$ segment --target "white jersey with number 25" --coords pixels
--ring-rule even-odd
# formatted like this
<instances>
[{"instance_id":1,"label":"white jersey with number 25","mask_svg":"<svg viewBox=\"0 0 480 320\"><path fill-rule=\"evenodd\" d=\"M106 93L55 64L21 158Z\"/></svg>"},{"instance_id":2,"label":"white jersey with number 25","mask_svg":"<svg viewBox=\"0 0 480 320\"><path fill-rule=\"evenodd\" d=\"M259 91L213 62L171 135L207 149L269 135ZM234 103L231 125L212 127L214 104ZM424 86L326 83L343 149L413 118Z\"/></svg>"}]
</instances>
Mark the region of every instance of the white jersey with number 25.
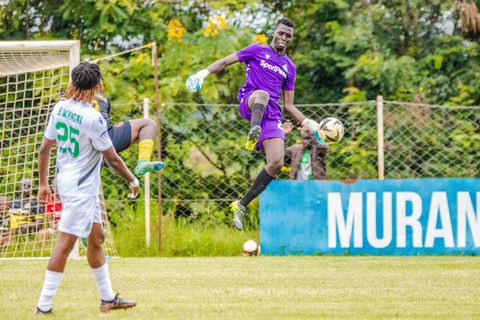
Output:
<instances>
[{"instance_id":1,"label":"white jersey with number 25","mask_svg":"<svg viewBox=\"0 0 480 320\"><path fill-rule=\"evenodd\" d=\"M50 140L56 140L57 144L56 164L58 169L57 178L57 186L60 195L69 196L89 196L98 195L100 191L100 171L102 164L103 156L101 152L110 148L112 144L105 121L101 114L93 108L91 104L84 103L71 99L58 102L52 110L44 137Z\"/></svg>"}]
</instances>

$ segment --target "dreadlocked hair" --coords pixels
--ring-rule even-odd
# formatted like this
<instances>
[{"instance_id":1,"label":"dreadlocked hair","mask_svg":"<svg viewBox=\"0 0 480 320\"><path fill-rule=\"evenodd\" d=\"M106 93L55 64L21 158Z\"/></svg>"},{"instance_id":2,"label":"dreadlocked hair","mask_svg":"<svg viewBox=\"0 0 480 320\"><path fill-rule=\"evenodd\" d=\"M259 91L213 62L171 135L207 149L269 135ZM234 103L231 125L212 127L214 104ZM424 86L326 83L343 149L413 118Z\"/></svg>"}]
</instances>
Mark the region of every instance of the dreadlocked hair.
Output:
<instances>
[{"instance_id":1,"label":"dreadlocked hair","mask_svg":"<svg viewBox=\"0 0 480 320\"><path fill-rule=\"evenodd\" d=\"M68 99L72 98L77 101L83 101L81 102L91 103L97 93L101 92L103 90L102 77L99 66L96 64L84 61L80 63L72 70L71 77L71 82L65 94L65 98Z\"/></svg>"},{"instance_id":2,"label":"dreadlocked hair","mask_svg":"<svg viewBox=\"0 0 480 320\"><path fill-rule=\"evenodd\" d=\"M96 86L90 89L80 89L71 83L68 87L64 95L65 100L66 99L72 99L76 101L88 103L90 104L94 99L97 94L103 91L104 88L102 80Z\"/></svg>"}]
</instances>

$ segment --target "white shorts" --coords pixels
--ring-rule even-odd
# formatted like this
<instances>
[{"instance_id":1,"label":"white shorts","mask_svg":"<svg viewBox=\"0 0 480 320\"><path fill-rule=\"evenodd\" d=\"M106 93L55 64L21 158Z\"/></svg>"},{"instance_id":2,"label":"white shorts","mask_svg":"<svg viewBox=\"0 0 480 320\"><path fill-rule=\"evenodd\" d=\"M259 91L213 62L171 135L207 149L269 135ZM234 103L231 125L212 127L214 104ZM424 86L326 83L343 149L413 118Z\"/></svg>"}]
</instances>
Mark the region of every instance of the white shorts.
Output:
<instances>
[{"instance_id":1,"label":"white shorts","mask_svg":"<svg viewBox=\"0 0 480 320\"><path fill-rule=\"evenodd\" d=\"M102 223L101 206L98 196L88 197L66 196L61 195L62 211L58 229L59 231L79 237L84 238L88 237L91 231L93 223Z\"/></svg>"}]
</instances>

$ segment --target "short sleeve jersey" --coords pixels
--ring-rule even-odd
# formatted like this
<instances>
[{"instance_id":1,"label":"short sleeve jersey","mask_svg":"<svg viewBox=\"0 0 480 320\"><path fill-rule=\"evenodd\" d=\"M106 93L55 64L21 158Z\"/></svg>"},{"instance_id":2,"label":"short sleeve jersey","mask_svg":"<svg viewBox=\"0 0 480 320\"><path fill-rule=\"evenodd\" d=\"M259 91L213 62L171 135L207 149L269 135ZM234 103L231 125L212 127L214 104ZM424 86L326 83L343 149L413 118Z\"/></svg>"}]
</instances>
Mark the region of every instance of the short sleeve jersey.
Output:
<instances>
[{"instance_id":1,"label":"short sleeve jersey","mask_svg":"<svg viewBox=\"0 0 480 320\"><path fill-rule=\"evenodd\" d=\"M57 178L57 186L60 195L73 196L87 196L98 195L100 191L100 171L102 164L103 156L101 152L109 149L112 145L105 120L101 114L93 108L91 104L76 101L71 99L58 102L54 107L51 113L44 137L50 140L56 140L57 144L56 164L58 169Z\"/></svg>"},{"instance_id":2,"label":"short sleeve jersey","mask_svg":"<svg viewBox=\"0 0 480 320\"><path fill-rule=\"evenodd\" d=\"M237 52L236 54L240 62L246 63L246 81L239 90L238 94L239 98L245 94L260 89L268 92L271 100L277 104L282 90L287 91L293 91L295 86L296 72L296 66L286 54L280 55L268 45L263 45L259 43L255 43Z\"/></svg>"}]
</instances>

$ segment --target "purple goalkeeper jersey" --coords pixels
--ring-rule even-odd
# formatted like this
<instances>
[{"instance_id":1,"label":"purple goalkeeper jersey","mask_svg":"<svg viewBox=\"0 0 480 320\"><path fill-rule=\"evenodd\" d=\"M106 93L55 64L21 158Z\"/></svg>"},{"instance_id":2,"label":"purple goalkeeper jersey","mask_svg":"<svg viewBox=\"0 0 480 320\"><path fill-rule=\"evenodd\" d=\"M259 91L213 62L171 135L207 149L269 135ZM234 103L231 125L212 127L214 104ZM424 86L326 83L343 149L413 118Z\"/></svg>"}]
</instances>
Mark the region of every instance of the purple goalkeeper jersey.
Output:
<instances>
[{"instance_id":1,"label":"purple goalkeeper jersey","mask_svg":"<svg viewBox=\"0 0 480 320\"><path fill-rule=\"evenodd\" d=\"M280 55L268 45L263 45L259 43L255 43L237 52L236 54L240 62L246 63L246 80L242 87L238 90L238 100L241 102L244 97L248 97L252 91L261 89L267 91L270 96L270 102L277 106L280 96L281 90L290 91L294 90L296 74L296 66L286 54Z\"/></svg>"}]
</instances>

